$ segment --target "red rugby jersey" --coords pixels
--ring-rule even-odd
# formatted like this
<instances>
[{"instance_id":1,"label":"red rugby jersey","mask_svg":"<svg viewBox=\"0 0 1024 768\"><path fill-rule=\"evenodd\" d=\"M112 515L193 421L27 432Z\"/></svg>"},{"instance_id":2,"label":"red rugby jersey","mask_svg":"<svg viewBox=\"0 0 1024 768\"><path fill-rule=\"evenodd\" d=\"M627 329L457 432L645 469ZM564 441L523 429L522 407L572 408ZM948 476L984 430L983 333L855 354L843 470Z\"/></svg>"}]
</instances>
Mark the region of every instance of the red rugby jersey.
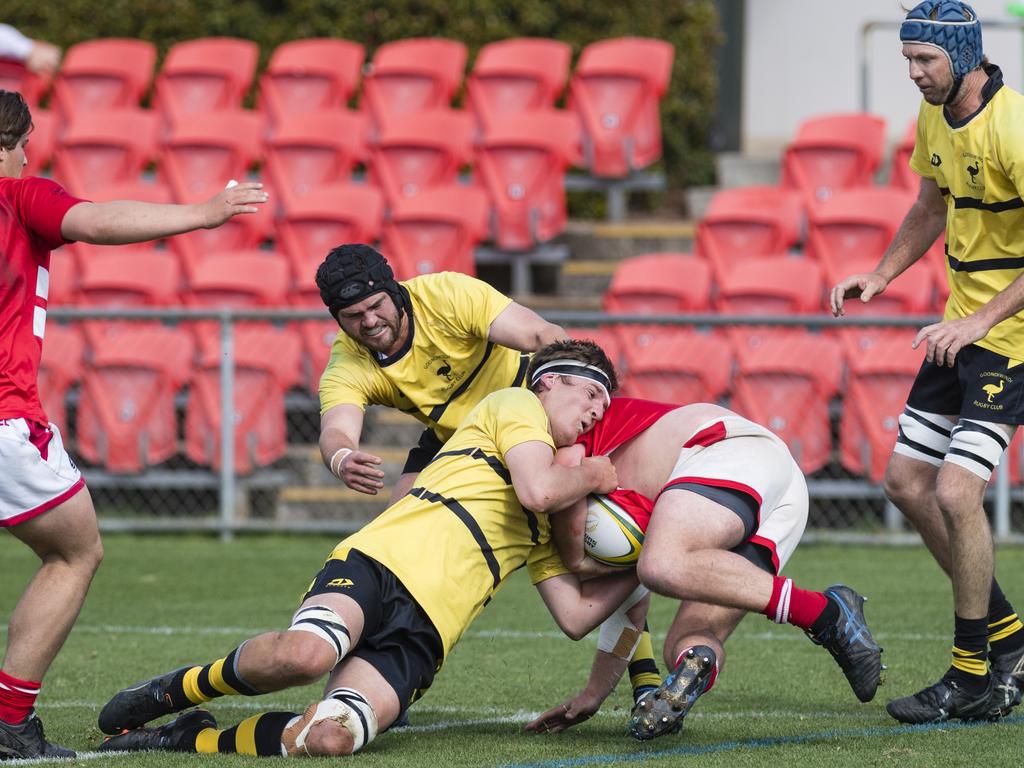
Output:
<instances>
[{"instance_id":1,"label":"red rugby jersey","mask_svg":"<svg viewBox=\"0 0 1024 768\"><path fill-rule=\"evenodd\" d=\"M67 211L81 200L70 195L59 185L47 179L28 177L20 179L5 177L0 179L0 418L22 418L47 423L39 397L37 379L45 326L49 278L50 251L68 242L61 234L61 223Z\"/></svg>"}]
</instances>

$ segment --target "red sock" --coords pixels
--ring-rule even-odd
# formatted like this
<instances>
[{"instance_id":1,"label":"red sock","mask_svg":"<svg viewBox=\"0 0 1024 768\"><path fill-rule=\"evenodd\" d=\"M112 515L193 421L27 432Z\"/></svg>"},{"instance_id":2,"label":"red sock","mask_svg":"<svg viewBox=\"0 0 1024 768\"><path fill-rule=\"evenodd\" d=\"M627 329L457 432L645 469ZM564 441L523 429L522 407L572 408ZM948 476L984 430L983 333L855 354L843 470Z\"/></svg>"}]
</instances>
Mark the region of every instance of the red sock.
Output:
<instances>
[{"instance_id":1,"label":"red sock","mask_svg":"<svg viewBox=\"0 0 1024 768\"><path fill-rule=\"evenodd\" d=\"M821 615L828 603L828 599L823 593L800 589L794 586L792 580L781 576L774 577L772 596L762 613L777 623L789 623L806 630L810 629L812 625Z\"/></svg>"},{"instance_id":2,"label":"red sock","mask_svg":"<svg viewBox=\"0 0 1024 768\"><path fill-rule=\"evenodd\" d=\"M41 682L26 681L15 678L0 670L0 719L11 724L18 724L25 720L32 708L39 693Z\"/></svg>"}]
</instances>

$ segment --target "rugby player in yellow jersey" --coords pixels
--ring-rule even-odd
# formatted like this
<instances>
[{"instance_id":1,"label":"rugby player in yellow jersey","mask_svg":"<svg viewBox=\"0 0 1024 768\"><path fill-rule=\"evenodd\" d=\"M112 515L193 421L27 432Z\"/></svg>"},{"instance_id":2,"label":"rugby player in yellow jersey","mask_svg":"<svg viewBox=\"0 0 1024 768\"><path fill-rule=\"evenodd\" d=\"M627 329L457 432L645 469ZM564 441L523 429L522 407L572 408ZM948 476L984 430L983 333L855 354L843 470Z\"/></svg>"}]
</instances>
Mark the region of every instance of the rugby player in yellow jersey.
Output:
<instances>
[{"instance_id":1,"label":"rugby player in yellow jersey","mask_svg":"<svg viewBox=\"0 0 1024 768\"><path fill-rule=\"evenodd\" d=\"M538 350L527 373L530 388L505 388L482 399L417 479L416 487L365 527L338 545L311 584L288 629L254 637L212 664L186 667L137 684L116 694L99 714L100 730L114 735L102 749L236 752L253 755L348 755L362 748L380 731L388 728L429 686L451 649L512 572L527 564L558 624L577 637L604 620L638 586L634 575L625 574L580 583L570 573L544 579L543 574L557 558L547 514L590 492L611 492L618 480L608 457L589 457L573 468L555 463L555 448L570 445L602 417L616 384L615 371L602 350L591 342L565 340ZM210 712L195 709L160 727L140 727L151 720L224 695L255 695L314 682L328 675L324 698L301 713L273 712L256 715L227 730L218 730ZM640 635L635 625L628 637Z\"/></svg>"},{"instance_id":2,"label":"rugby player in yellow jersey","mask_svg":"<svg viewBox=\"0 0 1024 768\"><path fill-rule=\"evenodd\" d=\"M842 315L844 299L858 296L866 303L922 256L943 231L950 293L942 322L922 327L912 345L927 344L927 354L899 420L899 434L885 477L886 494L914 524L935 559L953 581L955 625L951 667L938 682L913 695L891 701L886 709L898 721L914 723L961 719L996 718L1020 702L1024 675L1024 627L994 578L994 556L991 530L981 502L991 475L1024 416L1024 168L1024 97L1003 84L1001 71L983 56L980 20L970 6L957 0L925 0L908 12L899 32L910 76L922 94L911 168L922 177L918 197L874 272L846 277L831 290L832 313Z\"/></svg>"},{"instance_id":3,"label":"rugby player in yellow jersey","mask_svg":"<svg viewBox=\"0 0 1024 768\"><path fill-rule=\"evenodd\" d=\"M346 244L331 250L317 271L316 280L322 299L341 328L320 381L321 432L319 442L323 461L350 489L374 495L384 486L379 457L359 449L364 410L370 404L392 407L412 415L426 426L418 445L410 451L400 479L392 490L392 503L408 491L417 473L429 462L473 407L496 389L524 385L528 353L554 341L568 338L566 332L478 279L452 272L423 275L398 283L384 257L368 245Z\"/></svg>"}]
</instances>

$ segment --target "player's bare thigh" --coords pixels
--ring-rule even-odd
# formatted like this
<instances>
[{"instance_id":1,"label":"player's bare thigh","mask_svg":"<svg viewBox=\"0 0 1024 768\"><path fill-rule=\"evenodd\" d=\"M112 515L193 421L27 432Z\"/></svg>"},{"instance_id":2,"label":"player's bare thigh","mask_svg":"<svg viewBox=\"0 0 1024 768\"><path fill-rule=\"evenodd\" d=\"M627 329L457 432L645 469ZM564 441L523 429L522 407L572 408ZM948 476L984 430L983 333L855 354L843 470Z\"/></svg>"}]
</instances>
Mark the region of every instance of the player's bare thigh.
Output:
<instances>
[{"instance_id":1,"label":"player's bare thigh","mask_svg":"<svg viewBox=\"0 0 1024 768\"><path fill-rule=\"evenodd\" d=\"M83 487L70 498L51 509L35 517L13 526L8 529L14 536L29 546L41 559L60 558L65 560L92 559L98 563L102 556L102 546L94 506L87 487Z\"/></svg>"}]
</instances>

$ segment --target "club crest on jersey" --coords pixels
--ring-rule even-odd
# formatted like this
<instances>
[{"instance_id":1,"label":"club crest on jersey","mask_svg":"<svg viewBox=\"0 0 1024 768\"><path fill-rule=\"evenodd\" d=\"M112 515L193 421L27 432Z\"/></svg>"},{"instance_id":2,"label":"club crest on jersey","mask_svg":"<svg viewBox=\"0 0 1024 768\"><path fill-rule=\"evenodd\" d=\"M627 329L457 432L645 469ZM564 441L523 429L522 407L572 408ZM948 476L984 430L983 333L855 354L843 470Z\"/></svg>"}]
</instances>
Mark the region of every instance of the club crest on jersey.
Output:
<instances>
[{"instance_id":1,"label":"club crest on jersey","mask_svg":"<svg viewBox=\"0 0 1024 768\"><path fill-rule=\"evenodd\" d=\"M942 162L941 158L937 153L933 153L930 160L930 164L934 167L940 166Z\"/></svg>"},{"instance_id":2,"label":"club crest on jersey","mask_svg":"<svg viewBox=\"0 0 1024 768\"><path fill-rule=\"evenodd\" d=\"M433 355L427 362L424 367L446 381L449 385L453 385L461 380L466 375L462 372L454 371L450 361L443 355Z\"/></svg>"},{"instance_id":3,"label":"club crest on jersey","mask_svg":"<svg viewBox=\"0 0 1024 768\"><path fill-rule=\"evenodd\" d=\"M968 162L964 169L969 176L968 186L974 189L980 190L984 189L984 185L978 177L982 167L981 162L982 158L969 153L963 153Z\"/></svg>"}]
</instances>

